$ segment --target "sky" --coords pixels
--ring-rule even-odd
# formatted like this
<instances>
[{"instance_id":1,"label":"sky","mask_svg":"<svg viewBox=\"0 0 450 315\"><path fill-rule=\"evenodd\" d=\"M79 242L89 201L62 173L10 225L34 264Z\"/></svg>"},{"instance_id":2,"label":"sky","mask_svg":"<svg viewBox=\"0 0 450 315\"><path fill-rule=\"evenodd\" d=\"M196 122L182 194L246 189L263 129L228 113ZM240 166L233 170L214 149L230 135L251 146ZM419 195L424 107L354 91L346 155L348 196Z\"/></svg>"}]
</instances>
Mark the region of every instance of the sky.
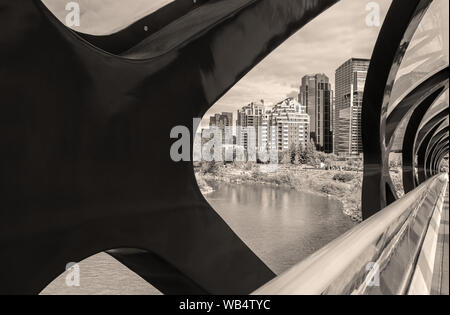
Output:
<instances>
[{"instance_id":1,"label":"sky","mask_svg":"<svg viewBox=\"0 0 450 315\"><path fill-rule=\"evenodd\" d=\"M366 4L370 1L358 0L342 0L305 26L268 56L214 105L207 114L223 111L234 111L250 102L264 99L266 104L274 104L289 96L297 96L301 79L305 74L324 73L329 77L334 89L335 70L342 64L351 57L364 58L370 58L379 32L380 27L368 27L365 21L367 13ZM391 2L387 0L377 1L380 5L382 22Z\"/></svg>"},{"instance_id":2,"label":"sky","mask_svg":"<svg viewBox=\"0 0 450 315\"><path fill-rule=\"evenodd\" d=\"M237 109L253 101L264 100L266 105L273 105L289 96L297 97L301 80L304 75L318 73L324 73L329 77L333 88L335 71L338 67L351 57L362 58L370 58L379 32L380 27L366 25L366 16L370 13L366 9L367 3L378 3L380 10L380 24L381 26L392 0L341 0L301 29L262 61L215 104L210 109L206 114L202 123L204 126L209 120L209 116L221 112L233 112L235 116ZM118 30L158 8L171 0L79 0L81 16L81 26L75 29L84 32L94 34L107 34ZM62 21L67 13L65 6L66 1L56 0L45 0L43 1Z\"/></svg>"}]
</instances>

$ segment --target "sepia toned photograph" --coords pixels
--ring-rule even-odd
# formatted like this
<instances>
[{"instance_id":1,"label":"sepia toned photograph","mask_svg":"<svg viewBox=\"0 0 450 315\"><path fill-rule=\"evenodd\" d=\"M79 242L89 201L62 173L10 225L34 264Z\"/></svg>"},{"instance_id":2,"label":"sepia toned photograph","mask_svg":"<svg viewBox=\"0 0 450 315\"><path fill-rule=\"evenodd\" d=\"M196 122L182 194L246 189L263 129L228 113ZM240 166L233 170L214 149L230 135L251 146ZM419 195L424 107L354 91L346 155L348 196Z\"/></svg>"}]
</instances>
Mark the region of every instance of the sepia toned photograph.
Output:
<instances>
[{"instance_id":1,"label":"sepia toned photograph","mask_svg":"<svg viewBox=\"0 0 450 315\"><path fill-rule=\"evenodd\" d=\"M145 295L153 304L174 312L281 312L297 308L301 295L449 295L449 210L448 206L449 120L449 0L0 0L0 150L0 295Z\"/></svg>"}]
</instances>

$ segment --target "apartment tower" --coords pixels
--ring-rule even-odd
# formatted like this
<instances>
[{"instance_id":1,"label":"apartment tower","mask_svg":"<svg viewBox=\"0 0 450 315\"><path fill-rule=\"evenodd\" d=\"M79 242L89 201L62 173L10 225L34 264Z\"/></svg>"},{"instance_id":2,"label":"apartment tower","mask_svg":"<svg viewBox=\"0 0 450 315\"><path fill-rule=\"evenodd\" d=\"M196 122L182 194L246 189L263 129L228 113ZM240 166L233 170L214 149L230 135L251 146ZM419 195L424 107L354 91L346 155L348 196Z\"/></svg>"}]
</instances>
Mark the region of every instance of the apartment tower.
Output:
<instances>
[{"instance_id":1,"label":"apartment tower","mask_svg":"<svg viewBox=\"0 0 450 315\"><path fill-rule=\"evenodd\" d=\"M352 58L343 64L336 70L335 79L335 88L334 125L333 129L334 135L334 153L343 156L355 156L363 153L361 133L361 115L364 87L370 60L357 58Z\"/></svg>"},{"instance_id":2,"label":"apartment tower","mask_svg":"<svg viewBox=\"0 0 450 315\"><path fill-rule=\"evenodd\" d=\"M332 109L333 93L329 82L329 78L324 74L315 74L302 77L299 96L299 102L306 107L306 111L310 118L310 138L315 144L317 149L329 153L333 152L332 116Z\"/></svg>"},{"instance_id":3,"label":"apartment tower","mask_svg":"<svg viewBox=\"0 0 450 315\"><path fill-rule=\"evenodd\" d=\"M236 127L236 143L241 146L248 150L248 145L253 144L257 147L261 147L263 141L261 133L265 111L265 107L263 101L257 103L253 102L245 106L238 110L237 114ZM254 133L249 131L249 129L253 129Z\"/></svg>"}]
</instances>

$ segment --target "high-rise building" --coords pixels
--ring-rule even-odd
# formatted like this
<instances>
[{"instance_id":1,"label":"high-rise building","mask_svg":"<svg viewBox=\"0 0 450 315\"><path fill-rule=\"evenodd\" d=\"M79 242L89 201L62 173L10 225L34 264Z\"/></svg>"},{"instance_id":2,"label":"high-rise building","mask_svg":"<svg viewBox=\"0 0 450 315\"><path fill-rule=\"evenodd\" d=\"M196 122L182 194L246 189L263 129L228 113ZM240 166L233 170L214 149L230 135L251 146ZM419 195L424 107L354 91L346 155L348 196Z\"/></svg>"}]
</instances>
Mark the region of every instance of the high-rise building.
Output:
<instances>
[{"instance_id":1,"label":"high-rise building","mask_svg":"<svg viewBox=\"0 0 450 315\"><path fill-rule=\"evenodd\" d=\"M309 136L310 132L309 128L310 124L310 118L306 111L305 107L291 98L289 98L275 105L270 111L266 112L264 125L267 141L267 148L270 150L286 151L293 145L297 145L306 146L309 140Z\"/></svg>"},{"instance_id":2,"label":"high-rise building","mask_svg":"<svg viewBox=\"0 0 450 315\"><path fill-rule=\"evenodd\" d=\"M316 74L312 75L305 75L302 79L299 96L299 102L306 107L306 111L310 118L310 138L315 143L318 150L328 153L332 153L333 149L332 120L332 109L333 93L329 82L329 78L324 74Z\"/></svg>"},{"instance_id":3,"label":"high-rise building","mask_svg":"<svg viewBox=\"0 0 450 315\"><path fill-rule=\"evenodd\" d=\"M242 108L238 111L238 118L236 122L237 132L237 144L248 150L250 144L256 145L256 149L283 151L289 150L292 145L297 145L306 146L309 140L309 128L310 120L309 116L306 112L306 108L292 98L289 98L277 104L273 108L266 110L263 102L259 103L252 103ZM252 127L255 132L250 132L244 127Z\"/></svg>"},{"instance_id":4,"label":"high-rise building","mask_svg":"<svg viewBox=\"0 0 450 315\"><path fill-rule=\"evenodd\" d=\"M233 113L228 112L224 112L220 114L214 114L216 115L210 117L210 126L220 127L231 126L232 126L233 122Z\"/></svg>"},{"instance_id":5,"label":"high-rise building","mask_svg":"<svg viewBox=\"0 0 450 315\"><path fill-rule=\"evenodd\" d=\"M361 115L364 87L370 60L366 59L351 58L342 65L336 70L335 85L335 93L334 134L334 153L345 156L358 155L363 153L361 133Z\"/></svg>"},{"instance_id":6,"label":"high-rise building","mask_svg":"<svg viewBox=\"0 0 450 315\"><path fill-rule=\"evenodd\" d=\"M253 102L243 107L239 110L237 114L236 129L236 141L239 146L243 146L248 151L248 146L253 143L257 147L261 147L263 139L261 132L265 111L264 101L262 101L258 103ZM254 133L250 131L250 130L254 130Z\"/></svg>"},{"instance_id":7,"label":"high-rise building","mask_svg":"<svg viewBox=\"0 0 450 315\"><path fill-rule=\"evenodd\" d=\"M225 144L233 144L231 143L226 143L228 142L232 142L232 135L233 117L233 113L228 112L224 112L220 114L214 114L216 115L210 117L210 121L209 126L212 127L216 127L221 130L222 134L222 143ZM229 138L227 142L226 135L227 137L226 132L230 133L228 136L231 137L231 141Z\"/></svg>"}]
</instances>

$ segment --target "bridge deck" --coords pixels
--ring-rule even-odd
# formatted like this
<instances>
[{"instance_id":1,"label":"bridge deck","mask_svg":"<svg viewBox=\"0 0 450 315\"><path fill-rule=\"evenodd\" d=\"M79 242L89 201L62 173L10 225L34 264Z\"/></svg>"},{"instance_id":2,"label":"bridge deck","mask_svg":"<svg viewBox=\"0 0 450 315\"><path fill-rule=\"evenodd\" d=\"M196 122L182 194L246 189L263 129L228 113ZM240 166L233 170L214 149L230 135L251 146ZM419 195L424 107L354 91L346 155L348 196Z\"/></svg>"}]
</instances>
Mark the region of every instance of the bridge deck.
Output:
<instances>
[{"instance_id":1,"label":"bridge deck","mask_svg":"<svg viewBox=\"0 0 450 315\"><path fill-rule=\"evenodd\" d=\"M434 295L449 295L449 191L447 186L446 198L445 198L439 233L436 255L431 293Z\"/></svg>"}]
</instances>

